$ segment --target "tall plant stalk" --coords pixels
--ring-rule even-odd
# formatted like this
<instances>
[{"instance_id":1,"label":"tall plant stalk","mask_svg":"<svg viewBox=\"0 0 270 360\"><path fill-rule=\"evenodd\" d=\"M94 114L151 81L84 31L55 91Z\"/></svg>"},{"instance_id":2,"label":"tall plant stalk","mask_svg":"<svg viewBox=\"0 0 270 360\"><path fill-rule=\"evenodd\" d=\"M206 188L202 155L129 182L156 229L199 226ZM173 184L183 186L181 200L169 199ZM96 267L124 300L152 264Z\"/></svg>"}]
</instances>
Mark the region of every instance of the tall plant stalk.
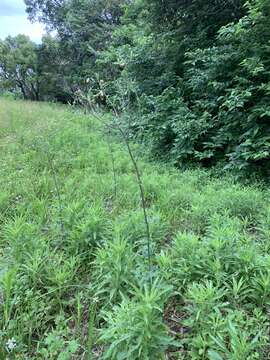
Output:
<instances>
[{"instance_id":1,"label":"tall plant stalk","mask_svg":"<svg viewBox=\"0 0 270 360\"><path fill-rule=\"evenodd\" d=\"M151 244L151 238L150 227L148 218L144 187L143 185L142 176L137 162L131 147L128 134L124 131L120 123L116 121L114 125L120 134L126 146L127 150L135 171L137 182L139 189L141 204L143 211L144 220L147 243L147 252L148 262L149 280L151 286L152 284L152 267ZM120 90L118 94L121 94L121 102L120 109L123 113L126 109L126 104L124 100L125 96L123 93L122 95ZM120 118L119 112L112 102L107 98L109 104L112 108L116 119ZM139 103L139 99L137 97L138 103ZM137 94L136 92L136 98Z\"/></svg>"},{"instance_id":2,"label":"tall plant stalk","mask_svg":"<svg viewBox=\"0 0 270 360\"><path fill-rule=\"evenodd\" d=\"M147 243L148 263L148 267L150 283L152 283L152 269L151 262L152 264L151 255L151 238L150 229L147 212L147 208L144 189L143 184L142 177L139 169L138 164L135 158L132 150L130 144L129 140L125 133L119 124L118 124L117 128L119 131L124 141L130 158L134 168L140 193L141 204L142 206L144 218L145 227L146 233Z\"/></svg>"},{"instance_id":3,"label":"tall plant stalk","mask_svg":"<svg viewBox=\"0 0 270 360\"><path fill-rule=\"evenodd\" d=\"M151 245L151 238L150 227L148 218L146 201L145 196L144 188L141 174L139 168L138 164L133 153L128 136L117 121L109 127L114 128L120 133L121 137L124 142L128 152L130 158L135 171L137 182L139 189L141 204L143 211L147 243L147 253L148 263L149 279L151 285L152 283L152 268ZM113 107L114 113L117 120L119 115L116 109ZM96 113L94 117L97 117Z\"/></svg>"},{"instance_id":4,"label":"tall plant stalk","mask_svg":"<svg viewBox=\"0 0 270 360\"><path fill-rule=\"evenodd\" d=\"M135 171L140 197L144 220L146 237L147 241L147 252L148 264L149 278L150 286L152 283L152 267L151 244L151 236L149 223L148 219L147 208L144 189L142 178L139 168L138 164L133 153L128 136L123 129L120 123L117 121L110 125L106 125L109 130L116 129L120 135L125 144L128 153ZM91 100L86 97L83 97L84 106L88 110L90 110L92 115L101 123L103 123L102 119L96 111ZM107 141L111 155L113 172L114 181L115 197L116 195L116 175L114 154L113 153L109 138L107 138ZM119 113L114 105L107 96L107 101L113 110L116 119L120 118L119 117ZM123 111L125 106L123 105ZM103 93L105 94L105 89Z\"/></svg>"}]
</instances>

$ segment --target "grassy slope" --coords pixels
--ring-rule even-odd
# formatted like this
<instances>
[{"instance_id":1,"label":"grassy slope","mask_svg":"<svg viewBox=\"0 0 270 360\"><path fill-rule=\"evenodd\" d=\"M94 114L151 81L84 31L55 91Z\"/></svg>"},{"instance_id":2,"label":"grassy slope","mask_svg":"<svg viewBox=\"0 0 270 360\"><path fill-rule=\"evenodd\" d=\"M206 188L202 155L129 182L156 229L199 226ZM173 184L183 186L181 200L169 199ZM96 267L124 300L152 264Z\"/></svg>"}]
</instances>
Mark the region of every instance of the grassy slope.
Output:
<instances>
[{"instance_id":1,"label":"grassy slope","mask_svg":"<svg viewBox=\"0 0 270 360\"><path fill-rule=\"evenodd\" d=\"M41 359L87 359L98 358L123 359L163 359L165 355L172 359L267 359L268 309L270 298L269 244L270 220L269 193L254 187L242 187L230 178L212 180L205 171L179 171L139 160L139 166L142 171L151 229L153 258L152 275L156 280L151 289L143 289L149 281L144 224L135 176L124 146L113 142L117 184L116 195L112 171L112 157L101 127L95 120L60 106L44 104L8 101L0 99L0 254L1 258L0 283L0 359L6 359L8 351L11 357ZM169 335L180 343L180 348L170 345ZM16 340L16 347L12 350L12 340Z\"/></svg>"}]
</instances>

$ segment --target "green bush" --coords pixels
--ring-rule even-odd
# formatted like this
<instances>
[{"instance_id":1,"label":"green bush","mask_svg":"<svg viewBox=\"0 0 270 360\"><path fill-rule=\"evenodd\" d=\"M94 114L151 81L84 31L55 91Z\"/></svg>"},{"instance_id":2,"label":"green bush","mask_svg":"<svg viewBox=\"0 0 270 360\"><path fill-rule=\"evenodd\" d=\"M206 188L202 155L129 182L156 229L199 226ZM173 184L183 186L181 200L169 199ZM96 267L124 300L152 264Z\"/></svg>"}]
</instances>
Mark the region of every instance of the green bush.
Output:
<instances>
[{"instance_id":1,"label":"green bush","mask_svg":"<svg viewBox=\"0 0 270 360\"><path fill-rule=\"evenodd\" d=\"M132 245L125 239L119 237L113 240L107 241L100 246L95 255L94 268L94 274L93 285L95 294L103 306L110 305L118 302L122 295L127 293L134 282L134 266L135 254L133 251Z\"/></svg>"},{"instance_id":2,"label":"green bush","mask_svg":"<svg viewBox=\"0 0 270 360\"><path fill-rule=\"evenodd\" d=\"M146 286L142 289L136 289L134 293L134 298L130 300L123 298L121 304L115 307L112 312L105 312L104 316L107 324L105 328L101 330L100 341L105 342L108 346L105 351L103 359L119 359L119 355L123 359L140 360L153 359L162 359L165 355L165 350L174 343L169 335L166 327L162 320L162 308L170 293L170 289L159 283L155 282L151 287Z\"/></svg>"}]
</instances>

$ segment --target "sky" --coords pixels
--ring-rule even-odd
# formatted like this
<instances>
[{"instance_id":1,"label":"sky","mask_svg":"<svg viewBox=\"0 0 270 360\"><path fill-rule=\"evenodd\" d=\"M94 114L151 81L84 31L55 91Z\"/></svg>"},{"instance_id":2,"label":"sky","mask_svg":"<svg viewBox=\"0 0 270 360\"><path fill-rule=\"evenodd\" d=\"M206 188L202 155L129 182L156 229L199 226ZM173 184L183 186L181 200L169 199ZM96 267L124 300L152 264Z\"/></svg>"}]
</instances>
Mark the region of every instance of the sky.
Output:
<instances>
[{"instance_id":1,"label":"sky","mask_svg":"<svg viewBox=\"0 0 270 360\"><path fill-rule=\"evenodd\" d=\"M3 39L9 35L14 36L18 34L24 34L30 36L31 40L36 42L40 42L42 36L45 32L41 24L36 22L32 23L27 19L27 15L25 11L25 5L23 0L0 0L0 38Z\"/></svg>"}]
</instances>

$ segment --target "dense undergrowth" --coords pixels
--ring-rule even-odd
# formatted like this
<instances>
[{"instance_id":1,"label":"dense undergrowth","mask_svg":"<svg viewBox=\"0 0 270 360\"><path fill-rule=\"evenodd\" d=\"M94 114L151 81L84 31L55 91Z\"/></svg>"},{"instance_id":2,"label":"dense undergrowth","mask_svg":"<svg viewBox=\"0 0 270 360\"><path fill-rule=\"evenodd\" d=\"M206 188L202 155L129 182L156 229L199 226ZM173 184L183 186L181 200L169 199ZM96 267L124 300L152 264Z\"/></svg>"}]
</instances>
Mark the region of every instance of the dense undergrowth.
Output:
<instances>
[{"instance_id":1,"label":"dense undergrowth","mask_svg":"<svg viewBox=\"0 0 270 360\"><path fill-rule=\"evenodd\" d=\"M142 171L151 235L152 269L148 273L146 237L140 199L133 167L123 145L111 138L108 146L102 125L93 118L58 105L0 100L0 182L0 254L1 258L0 279L0 359L139 359L143 360L174 359L245 360L269 358L270 257L269 252L270 218L269 192L256 186L243 186L230 177L214 179L204 170L178 170L139 159L139 166ZM112 171L112 149L116 176L116 183Z\"/></svg>"}]
</instances>

